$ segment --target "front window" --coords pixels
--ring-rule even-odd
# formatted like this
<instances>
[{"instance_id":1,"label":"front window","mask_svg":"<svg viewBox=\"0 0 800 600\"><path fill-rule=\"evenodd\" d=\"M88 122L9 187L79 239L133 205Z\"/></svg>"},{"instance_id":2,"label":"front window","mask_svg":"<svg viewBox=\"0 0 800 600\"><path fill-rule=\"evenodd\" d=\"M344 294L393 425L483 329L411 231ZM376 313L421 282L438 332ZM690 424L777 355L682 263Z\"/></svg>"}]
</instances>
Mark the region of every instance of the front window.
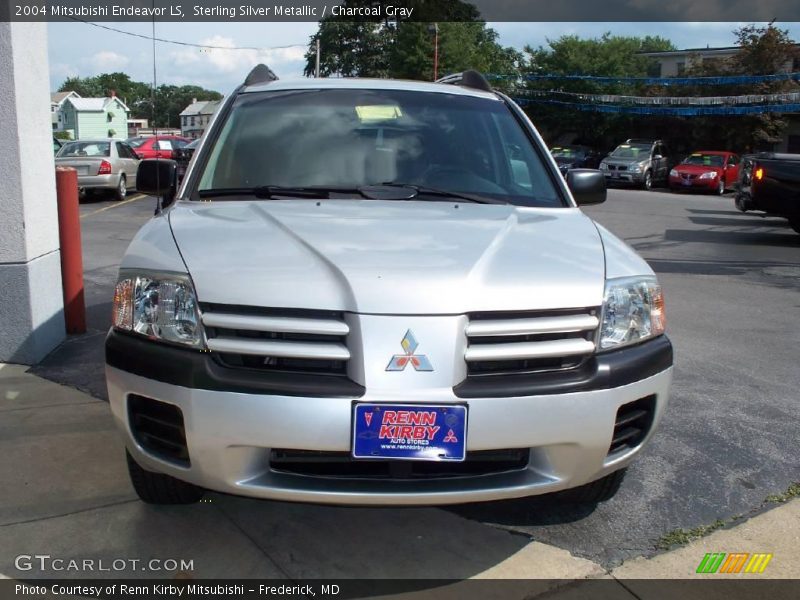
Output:
<instances>
[{"instance_id":1,"label":"front window","mask_svg":"<svg viewBox=\"0 0 800 600\"><path fill-rule=\"evenodd\" d=\"M199 183L199 191L259 188L265 186L353 189L384 184L408 185L489 197L501 201L530 206L561 206L566 205L540 155L504 101L453 94L390 90L335 89L252 93L240 96L214 144Z\"/></svg>"},{"instance_id":2,"label":"front window","mask_svg":"<svg viewBox=\"0 0 800 600\"><path fill-rule=\"evenodd\" d=\"M65 144L59 152L57 157L86 157L99 156L108 157L110 154L110 142L70 142Z\"/></svg>"},{"instance_id":3,"label":"front window","mask_svg":"<svg viewBox=\"0 0 800 600\"><path fill-rule=\"evenodd\" d=\"M687 157L682 164L703 166L722 167L724 164L724 157L721 155L695 153Z\"/></svg>"},{"instance_id":4,"label":"front window","mask_svg":"<svg viewBox=\"0 0 800 600\"><path fill-rule=\"evenodd\" d=\"M638 160L644 160L649 159L652 146L648 144L622 144L613 151L610 156L616 158Z\"/></svg>"},{"instance_id":5,"label":"front window","mask_svg":"<svg viewBox=\"0 0 800 600\"><path fill-rule=\"evenodd\" d=\"M132 138L127 140L128 145L132 147L133 148L137 148L141 146L146 142L147 138L143 138L139 137L141 138Z\"/></svg>"}]
</instances>

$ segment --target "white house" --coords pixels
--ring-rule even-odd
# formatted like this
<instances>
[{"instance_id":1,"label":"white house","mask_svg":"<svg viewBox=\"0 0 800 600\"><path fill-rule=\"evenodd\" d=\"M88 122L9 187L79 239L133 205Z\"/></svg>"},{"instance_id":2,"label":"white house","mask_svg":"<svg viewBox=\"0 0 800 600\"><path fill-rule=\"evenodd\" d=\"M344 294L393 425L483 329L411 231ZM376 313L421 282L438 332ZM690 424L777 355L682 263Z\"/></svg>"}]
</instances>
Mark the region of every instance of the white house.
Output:
<instances>
[{"instance_id":1,"label":"white house","mask_svg":"<svg viewBox=\"0 0 800 600\"><path fill-rule=\"evenodd\" d=\"M67 91L63 92L55 92L51 93L51 109L52 129L55 131L64 131L63 120L63 115L62 110L64 102L67 98L80 98L81 96L76 91Z\"/></svg>"},{"instance_id":2,"label":"white house","mask_svg":"<svg viewBox=\"0 0 800 600\"><path fill-rule=\"evenodd\" d=\"M213 115L221 103L220 101L197 101L197 99L193 99L192 103L180 113L181 123L181 134L185 137L196 139L202 135L209 123Z\"/></svg>"}]
</instances>

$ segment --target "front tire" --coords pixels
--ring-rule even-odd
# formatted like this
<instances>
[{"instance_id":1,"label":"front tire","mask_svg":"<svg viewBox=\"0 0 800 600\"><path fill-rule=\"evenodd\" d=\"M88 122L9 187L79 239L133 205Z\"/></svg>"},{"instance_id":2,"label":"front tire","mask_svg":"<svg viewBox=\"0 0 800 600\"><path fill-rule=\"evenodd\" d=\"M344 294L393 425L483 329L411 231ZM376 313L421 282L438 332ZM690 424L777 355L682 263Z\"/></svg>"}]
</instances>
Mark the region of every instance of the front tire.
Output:
<instances>
[{"instance_id":1,"label":"front tire","mask_svg":"<svg viewBox=\"0 0 800 600\"><path fill-rule=\"evenodd\" d=\"M653 186L653 181L652 172L649 170L645 172L645 173L643 186L645 190L649 191L652 190Z\"/></svg>"},{"instance_id":2,"label":"front tire","mask_svg":"<svg viewBox=\"0 0 800 600\"><path fill-rule=\"evenodd\" d=\"M800 215L796 216L794 216L789 218L789 223L791 227L796 233L800 234Z\"/></svg>"},{"instance_id":3,"label":"front tire","mask_svg":"<svg viewBox=\"0 0 800 600\"><path fill-rule=\"evenodd\" d=\"M618 492L626 473L627 469L623 468L608 475L602 478L579 487L564 491L557 494L559 500L567 503L576 504L595 504L609 500Z\"/></svg>"},{"instance_id":4,"label":"front tire","mask_svg":"<svg viewBox=\"0 0 800 600\"><path fill-rule=\"evenodd\" d=\"M204 489L167 475L148 471L141 467L126 450L127 465L131 482L137 494L142 501L149 504L171 505L184 504L192 504L200 501L204 494Z\"/></svg>"},{"instance_id":5,"label":"front tire","mask_svg":"<svg viewBox=\"0 0 800 600\"><path fill-rule=\"evenodd\" d=\"M118 201L124 200L127 194L127 183L125 175L121 175L117 186L114 192L114 198Z\"/></svg>"},{"instance_id":6,"label":"front tire","mask_svg":"<svg viewBox=\"0 0 800 600\"><path fill-rule=\"evenodd\" d=\"M724 195L726 189L726 185L725 181L723 177L720 177L716 192L718 196L720 196Z\"/></svg>"}]
</instances>

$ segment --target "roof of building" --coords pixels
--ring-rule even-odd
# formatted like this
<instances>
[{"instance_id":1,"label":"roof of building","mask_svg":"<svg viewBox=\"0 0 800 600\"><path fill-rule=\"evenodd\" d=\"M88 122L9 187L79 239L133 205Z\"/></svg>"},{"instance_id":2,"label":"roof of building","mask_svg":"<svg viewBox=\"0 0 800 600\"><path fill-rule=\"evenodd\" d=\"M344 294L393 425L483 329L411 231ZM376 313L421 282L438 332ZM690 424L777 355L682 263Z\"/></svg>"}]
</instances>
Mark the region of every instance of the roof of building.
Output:
<instances>
[{"instance_id":1,"label":"roof of building","mask_svg":"<svg viewBox=\"0 0 800 600\"><path fill-rule=\"evenodd\" d=\"M679 50L648 52L640 52L640 54L644 56L657 57L678 56L692 54L732 54L741 50L741 46L730 46L726 47L717 47L691 48ZM796 47L800 48L800 44L795 44Z\"/></svg>"},{"instance_id":2,"label":"roof of building","mask_svg":"<svg viewBox=\"0 0 800 600\"><path fill-rule=\"evenodd\" d=\"M59 104L68 97L73 97L80 98L80 96L77 92L73 91L64 91L62 92L55 92L51 93L51 103Z\"/></svg>"},{"instance_id":3,"label":"roof of building","mask_svg":"<svg viewBox=\"0 0 800 600\"><path fill-rule=\"evenodd\" d=\"M185 108L180 114L181 116L204 115L210 115L214 113L221 102L219 101L196 101Z\"/></svg>"},{"instance_id":4,"label":"roof of building","mask_svg":"<svg viewBox=\"0 0 800 600\"><path fill-rule=\"evenodd\" d=\"M114 96L115 97L91 98L79 98L69 97L68 100L74 107L77 111L94 112L104 111L110 103L117 101L123 107L125 111L129 111L128 107L118 97Z\"/></svg>"}]
</instances>

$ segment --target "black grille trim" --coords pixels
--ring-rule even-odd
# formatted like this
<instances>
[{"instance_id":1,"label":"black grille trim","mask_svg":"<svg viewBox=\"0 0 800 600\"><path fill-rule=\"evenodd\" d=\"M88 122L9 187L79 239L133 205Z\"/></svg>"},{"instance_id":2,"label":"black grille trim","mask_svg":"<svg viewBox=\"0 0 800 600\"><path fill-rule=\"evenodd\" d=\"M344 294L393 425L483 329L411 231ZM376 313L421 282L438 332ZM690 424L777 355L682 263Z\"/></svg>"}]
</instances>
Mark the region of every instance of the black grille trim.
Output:
<instances>
[{"instance_id":1,"label":"black grille trim","mask_svg":"<svg viewBox=\"0 0 800 600\"><path fill-rule=\"evenodd\" d=\"M177 406L131 393L128 397L128 404L129 422L134 439L147 451L160 458L184 466L190 466L190 462L182 411Z\"/></svg>"},{"instance_id":2,"label":"black grille trim","mask_svg":"<svg viewBox=\"0 0 800 600\"><path fill-rule=\"evenodd\" d=\"M633 449L640 445L651 429L655 413L656 395L651 395L621 406L618 410L616 417L612 440L608 452L608 456Z\"/></svg>"},{"instance_id":3,"label":"black grille trim","mask_svg":"<svg viewBox=\"0 0 800 600\"><path fill-rule=\"evenodd\" d=\"M528 465L531 449L525 448L467 452L466 459L462 462L443 462L389 460L361 460L353 459L349 452L333 452L304 450L272 449L270 455L270 468L277 473L317 477L349 479L377 479L402 480L439 479L490 475L525 469Z\"/></svg>"}]
</instances>

